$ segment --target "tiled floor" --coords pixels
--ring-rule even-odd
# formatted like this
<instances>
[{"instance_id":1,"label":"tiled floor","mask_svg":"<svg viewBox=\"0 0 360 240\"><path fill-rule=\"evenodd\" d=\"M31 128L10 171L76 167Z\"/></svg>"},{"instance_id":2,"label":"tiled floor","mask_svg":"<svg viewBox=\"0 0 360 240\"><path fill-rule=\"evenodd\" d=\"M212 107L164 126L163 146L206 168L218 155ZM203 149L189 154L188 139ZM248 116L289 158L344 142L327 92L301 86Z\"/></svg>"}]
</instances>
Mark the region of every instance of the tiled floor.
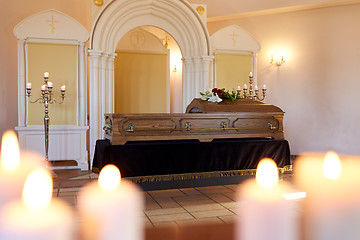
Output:
<instances>
[{"instance_id":1,"label":"tiled floor","mask_svg":"<svg viewBox=\"0 0 360 240\"><path fill-rule=\"evenodd\" d=\"M146 207L144 213L144 219L148 227L201 223L225 223L232 222L236 215L236 211L235 192L239 185L222 185L218 186L213 186L150 191L144 192L146 203ZM58 175L54 180L54 189L53 196L63 199L70 204L76 209L77 201L77 195L82 186L89 182L97 180L98 175L88 171L70 170L58 170L54 172ZM291 182L292 178L292 173L283 174L283 181L287 181Z\"/></svg>"}]
</instances>

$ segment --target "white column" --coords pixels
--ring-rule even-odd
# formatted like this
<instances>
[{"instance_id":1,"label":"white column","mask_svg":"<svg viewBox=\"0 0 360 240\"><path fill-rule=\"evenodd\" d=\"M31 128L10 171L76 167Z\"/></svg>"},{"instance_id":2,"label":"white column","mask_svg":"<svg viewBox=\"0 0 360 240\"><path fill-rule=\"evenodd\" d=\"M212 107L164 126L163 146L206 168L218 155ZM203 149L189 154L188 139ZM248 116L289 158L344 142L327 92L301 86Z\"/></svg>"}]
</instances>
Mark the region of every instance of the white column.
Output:
<instances>
[{"instance_id":1,"label":"white column","mask_svg":"<svg viewBox=\"0 0 360 240\"><path fill-rule=\"evenodd\" d=\"M89 122L90 128L90 167L92 167L92 164L95 147L96 141L101 135L102 130L99 126L100 122L101 122L100 117L100 110L99 87L99 80L100 74L99 76L100 70L99 72L100 59L102 52L97 51L89 50L90 62L90 75L89 98L89 108L90 124Z\"/></svg>"},{"instance_id":2,"label":"white column","mask_svg":"<svg viewBox=\"0 0 360 240\"><path fill-rule=\"evenodd\" d=\"M193 84L192 73L193 61L190 59L182 59L183 61L183 104L182 109L183 107L183 112L185 112L186 108L191 101L192 101L191 94L192 82Z\"/></svg>"},{"instance_id":3,"label":"white column","mask_svg":"<svg viewBox=\"0 0 360 240\"><path fill-rule=\"evenodd\" d=\"M113 53L108 55L107 61L106 88L106 101L105 112L108 113L114 113L114 68L114 60L117 54Z\"/></svg>"},{"instance_id":4,"label":"white column","mask_svg":"<svg viewBox=\"0 0 360 240\"><path fill-rule=\"evenodd\" d=\"M108 54L106 53L102 53L101 58L99 70L99 108L100 106L99 115L99 122L98 120L99 128L99 138L104 138L104 132L102 129L105 123L104 115L106 111L107 96L106 87L107 74L108 58Z\"/></svg>"},{"instance_id":5,"label":"white column","mask_svg":"<svg viewBox=\"0 0 360 240\"><path fill-rule=\"evenodd\" d=\"M78 49L78 57L79 55L78 66L79 71L78 74L78 99L79 103L78 114L78 126L86 126L87 124L86 117L87 119L87 74L86 70L87 65L86 64L87 60L86 55L86 42L79 42Z\"/></svg>"},{"instance_id":6,"label":"white column","mask_svg":"<svg viewBox=\"0 0 360 240\"><path fill-rule=\"evenodd\" d=\"M201 91L205 91L213 88L213 77L212 70L211 65L212 67L212 62L214 58L213 56L203 56L202 59L202 73L203 77L202 86L201 86L203 90Z\"/></svg>"},{"instance_id":7,"label":"white column","mask_svg":"<svg viewBox=\"0 0 360 240\"><path fill-rule=\"evenodd\" d=\"M27 105L25 89L26 81L26 69L25 48L25 39L23 38L18 38L17 44L18 46L18 127L22 127L26 126L26 113Z\"/></svg>"},{"instance_id":8,"label":"white column","mask_svg":"<svg viewBox=\"0 0 360 240\"><path fill-rule=\"evenodd\" d=\"M201 89L203 80L202 72L202 68L201 59L199 58L194 58L193 63L194 61L193 72L193 82L194 84L190 95L191 99L190 101L192 101L192 99L200 95L199 93L200 91L204 91L204 89Z\"/></svg>"}]
</instances>

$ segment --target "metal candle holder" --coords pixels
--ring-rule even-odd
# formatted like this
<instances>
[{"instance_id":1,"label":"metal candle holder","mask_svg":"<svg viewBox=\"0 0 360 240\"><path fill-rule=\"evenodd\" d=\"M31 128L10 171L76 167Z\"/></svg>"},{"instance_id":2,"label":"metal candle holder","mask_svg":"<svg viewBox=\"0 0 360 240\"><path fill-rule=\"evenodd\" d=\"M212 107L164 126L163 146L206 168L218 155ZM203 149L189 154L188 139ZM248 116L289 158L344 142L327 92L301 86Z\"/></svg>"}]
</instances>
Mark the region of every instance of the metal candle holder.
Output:
<instances>
[{"instance_id":1,"label":"metal candle holder","mask_svg":"<svg viewBox=\"0 0 360 240\"><path fill-rule=\"evenodd\" d=\"M256 84L255 88L254 89L253 84L254 82L252 73L250 73L249 78L249 92L245 83L243 90L243 94L241 97L241 90L239 86L237 90L239 98L247 99L263 101L265 99L267 90L265 84L264 85L262 89L262 96L259 95L259 90Z\"/></svg>"},{"instance_id":2,"label":"metal candle holder","mask_svg":"<svg viewBox=\"0 0 360 240\"><path fill-rule=\"evenodd\" d=\"M45 141L45 153L46 167L48 168L49 161L48 158L49 136L49 126L50 118L48 114L48 108L49 104L58 103L58 104L62 104L64 100L65 96L66 89L64 84L60 89L61 93L61 102L57 102L53 97L53 86L52 82L49 82L49 73L45 71L44 76L44 83L41 87L41 94L43 95L34 101L29 100L31 104L32 103L37 103L35 102L43 103L45 108L44 113L45 113L44 118ZM31 83L27 83L26 86L26 96L30 98L32 89L31 87Z\"/></svg>"}]
</instances>

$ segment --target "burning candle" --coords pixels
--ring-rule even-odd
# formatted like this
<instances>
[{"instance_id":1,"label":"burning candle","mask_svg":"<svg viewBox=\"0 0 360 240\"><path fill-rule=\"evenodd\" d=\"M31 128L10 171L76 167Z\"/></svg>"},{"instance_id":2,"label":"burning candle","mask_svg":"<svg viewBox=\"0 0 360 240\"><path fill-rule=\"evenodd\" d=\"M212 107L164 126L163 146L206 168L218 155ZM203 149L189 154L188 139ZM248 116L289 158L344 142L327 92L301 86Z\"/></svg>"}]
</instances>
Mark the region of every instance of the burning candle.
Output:
<instances>
[{"instance_id":1,"label":"burning candle","mask_svg":"<svg viewBox=\"0 0 360 240\"><path fill-rule=\"evenodd\" d=\"M32 85L29 81L26 85L26 89L31 90L32 86Z\"/></svg>"},{"instance_id":2,"label":"burning candle","mask_svg":"<svg viewBox=\"0 0 360 240\"><path fill-rule=\"evenodd\" d=\"M249 77L253 77L253 72L250 72L249 75Z\"/></svg>"},{"instance_id":3,"label":"burning candle","mask_svg":"<svg viewBox=\"0 0 360 240\"><path fill-rule=\"evenodd\" d=\"M304 154L297 158L294 167L296 180L298 187L307 192L307 196L304 202L304 239L309 240L327 240L350 239L360 239L360 231L358 227L360 220L360 195L358 190L360 186L360 179L359 175L360 169L360 157L345 156L339 157L335 152L329 152L326 154Z\"/></svg>"},{"instance_id":4,"label":"burning candle","mask_svg":"<svg viewBox=\"0 0 360 240\"><path fill-rule=\"evenodd\" d=\"M44 78L48 78L49 77L49 73L48 72L44 72Z\"/></svg>"},{"instance_id":5,"label":"burning candle","mask_svg":"<svg viewBox=\"0 0 360 240\"><path fill-rule=\"evenodd\" d=\"M294 209L295 202L285 199L283 194L291 191L289 187L284 183L278 184L278 170L275 162L271 159L266 158L261 160L258 166L255 180L251 179L240 185L237 193L239 218L236 223L236 239L241 240L298 240L298 224L297 213Z\"/></svg>"},{"instance_id":6,"label":"burning candle","mask_svg":"<svg viewBox=\"0 0 360 240\"><path fill-rule=\"evenodd\" d=\"M244 88L242 89L247 90L247 86L248 85L244 84Z\"/></svg>"},{"instance_id":7,"label":"burning candle","mask_svg":"<svg viewBox=\"0 0 360 240\"><path fill-rule=\"evenodd\" d=\"M61 86L61 91L65 91L66 90L66 86L64 85Z\"/></svg>"},{"instance_id":8,"label":"burning candle","mask_svg":"<svg viewBox=\"0 0 360 240\"><path fill-rule=\"evenodd\" d=\"M53 239L56 240L75 239L75 227L74 218L71 207L64 202L58 199L51 199L52 197L53 185L50 173L44 168L39 168L31 172L27 178L23 189L22 200L17 200L5 205L3 210L0 215L0 239L7 239L18 240L22 239L39 240Z\"/></svg>"},{"instance_id":9,"label":"burning candle","mask_svg":"<svg viewBox=\"0 0 360 240\"><path fill-rule=\"evenodd\" d=\"M262 89L266 90L267 89L265 84L264 84Z\"/></svg>"},{"instance_id":10,"label":"burning candle","mask_svg":"<svg viewBox=\"0 0 360 240\"><path fill-rule=\"evenodd\" d=\"M254 90L257 91L258 91L258 87L259 86L255 85Z\"/></svg>"},{"instance_id":11,"label":"burning candle","mask_svg":"<svg viewBox=\"0 0 360 240\"><path fill-rule=\"evenodd\" d=\"M53 83L52 82L48 82L48 88L52 88L53 87Z\"/></svg>"},{"instance_id":12,"label":"burning candle","mask_svg":"<svg viewBox=\"0 0 360 240\"><path fill-rule=\"evenodd\" d=\"M45 84L41 86L41 90L44 91L46 90L46 85Z\"/></svg>"},{"instance_id":13,"label":"burning candle","mask_svg":"<svg viewBox=\"0 0 360 240\"><path fill-rule=\"evenodd\" d=\"M121 180L121 176L117 167L113 165L107 165L100 171L98 182L94 182L84 187L80 193L78 198L78 202L81 226L80 225L81 238L91 240L99 239L103 240L112 239L135 240L144 240L143 211L144 202L142 193L137 186L125 180Z\"/></svg>"},{"instance_id":14,"label":"burning candle","mask_svg":"<svg viewBox=\"0 0 360 240\"><path fill-rule=\"evenodd\" d=\"M237 88L237 91L241 91L241 89L239 85Z\"/></svg>"},{"instance_id":15,"label":"burning candle","mask_svg":"<svg viewBox=\"0 0 360 240\"><path fill-rule=\"evenodd\" d=\"M7 203L15 199L20 199L23 188L27 175L35 168L45 163L39 160L43 158L35 154L29 153L24 153L20 154L18 141L15 132L11 130L7 130L2 137L1 152L0 177L0 213L2 207Z\"/></svg>"}]
</instances>

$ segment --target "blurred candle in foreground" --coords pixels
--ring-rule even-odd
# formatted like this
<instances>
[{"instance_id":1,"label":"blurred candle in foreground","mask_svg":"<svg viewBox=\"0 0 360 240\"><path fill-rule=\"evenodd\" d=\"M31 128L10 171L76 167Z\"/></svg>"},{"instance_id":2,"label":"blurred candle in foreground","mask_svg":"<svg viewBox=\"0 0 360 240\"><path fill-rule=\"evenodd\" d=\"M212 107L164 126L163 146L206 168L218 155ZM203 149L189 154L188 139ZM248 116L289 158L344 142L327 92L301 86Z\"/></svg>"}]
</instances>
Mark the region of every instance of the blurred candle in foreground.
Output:
<instances>
[{"instance_id":1,"label":"blurred candle in foreground","mask_svg":"<svg viewBox=\"0 0 360 240\"><path fill-rule=\"evenodd\" d=\"M23 189L22 200L16 200L11 202L4 206L3 210L0 214L0 239L23 240L46 240L50 239L55 240L69 240L76 239L74 216L71 207L64 202L58 199L52 199L52 195L53 187L51 175L45 168L38 168L31 172L27 178Z\"/></svg>"},{"instance_id":2,"label":"blurred candle in foreground","mask_svg":"<svg viewBox=\"0 0 360 240\"><path fill-rule=\"evenodd\" d=\"M20 199L25 181L28 174L35 168L41 165L41 157L36 154L30 153L24 153L20 154L19 146L16 133L12 130L8 130L3 134L2 139L1 145L0 168L0 212L3 205L12 200L16 199Z\"/></svg>"},{"instance_id":3,"label":"blurred candle in foreground","mask_svg":"<svg viewBox=\"0 0 360 240\"><path fill-rule=\"evenodd\" d=\"M80 193L78 199L78 204L81 224L80 228L80 232L82 239L93 240L108 240L112 239L133 240L140 240L144 239L144 224L143 217L144 203L143 194L135 184L122 179L119 171L117 167L113 165L107 165L100 171L98 182L94 182L84 187Z\"/></svg>"},{"instance_id":4,"label":"blurred candle in foreground","mask_svg":"<svg viewBox=\"0 0 360 240\"><path fill-rule=\"evenodd\" d=\"M360 239L360 231L359 227L360 221L360 193L358 189L360 188L360 157L350 156L342 156L341 158L334 152L331 151L325 154L315 153L311 153L300 155L295 161L294 169L296 182L300 190L306 191L307 195L304 201L304 215L303 219L304 237L305 240L327 240L350 239Z\"/></svg>"},{"instance_id":5,"label":"blurred candle in foreground","mask_svg":"<svg viewBox=\"0 0 360 240\"><path fill-rule=\"evenodd\" d=\"M290 188L283 183L278 184L278 170L275 162L272 159L266 158L261 160L257 168L256 179L251 179L240 185L237 193L238 207L238 213L239 217L236 222L235 233L237 240L298 240L298 227L299 223L297 215L298 214L294 207L295 202L287 200L283 197L283 194L289 192Z\"/></svg>"}]
</instances>

